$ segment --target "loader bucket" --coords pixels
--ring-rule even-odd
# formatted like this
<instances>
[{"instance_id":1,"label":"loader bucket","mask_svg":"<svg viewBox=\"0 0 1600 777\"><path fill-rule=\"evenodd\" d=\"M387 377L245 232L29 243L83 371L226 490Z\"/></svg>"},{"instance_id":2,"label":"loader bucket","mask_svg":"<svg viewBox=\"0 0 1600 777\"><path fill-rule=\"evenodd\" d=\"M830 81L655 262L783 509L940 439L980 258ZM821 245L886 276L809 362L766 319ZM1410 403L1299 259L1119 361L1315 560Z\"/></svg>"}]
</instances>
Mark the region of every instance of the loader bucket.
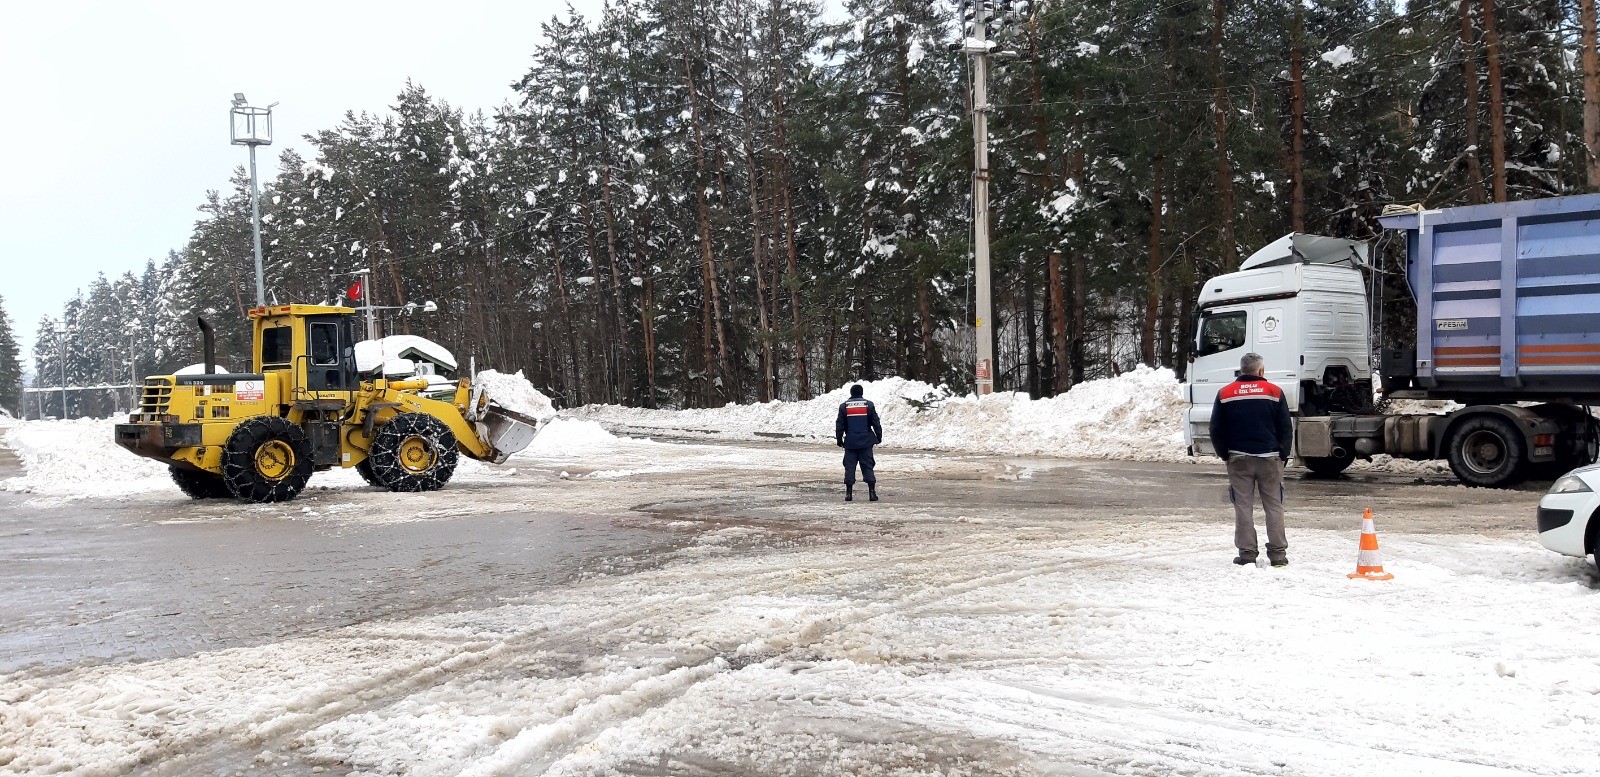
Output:
<instances>
[{"instance_id":1,"label":"loader bucket","mask_svg":"<svg viewBox=\"0 0 1600 777\"><path fill-rule=\"evenodd\" d=\"M493 451L490 461L496 464L504 463L510 456L526 448L537 435L539 424L537 419L505 408L491 401L487 410L477 424L480 435Z\"/></svg>"}]
</instances>

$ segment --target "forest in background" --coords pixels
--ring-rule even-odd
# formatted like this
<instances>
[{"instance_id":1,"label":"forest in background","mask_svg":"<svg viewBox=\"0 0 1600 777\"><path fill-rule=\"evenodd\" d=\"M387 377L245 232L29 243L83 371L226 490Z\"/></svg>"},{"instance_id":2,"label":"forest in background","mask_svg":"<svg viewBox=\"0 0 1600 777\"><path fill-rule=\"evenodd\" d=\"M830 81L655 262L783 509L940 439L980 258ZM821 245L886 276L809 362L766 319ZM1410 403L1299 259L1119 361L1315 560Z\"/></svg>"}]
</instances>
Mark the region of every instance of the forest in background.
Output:
<instances>
[{"instance_id":1,"label":"forest in background","mask_svg":"<svg viewBox=\"0 0 1600 777\"><path fill-rule=\"evenodd\" d=\"M811 0L614 0L596 20L566 15L545 24L526 73L484 74L513 80L511 98L494 112L468 114L409 82L386 114L355 113L308 138L310 159L288 151L264 177L261 201L268 299L314 303L335 299L357 270L370 270L375 305L436 302L437 313L383 315L382 332L425 335L482 367L522 371L565 406L601 402L677 408L808 397L850 381L895 375L970 389L972 330L970 67L960 47L971 3L846 0L841 22L828 21ZM1370 240L1384 204L1421 202L1430 207L1563 195L1600 189L1600 89L1591 0L1185 0L1020 0L990 4L989 35L1002 53L991 62L991 176L997 388L1042 396L1143 363L1185 369L1197 285L1290 230ZM248 178L239 168L225 188L206 193L188 241L134 273L101 278L63 306L64 341L50 319L39 320L34 371L40 386L69 385L115 384L200 361L197 315L216 324L222 365L248 368L247 308L255 301ZM0 346L0 407L17 408L20 369ZM85 391L69 412L104 416L127 402ZM53 393L43 411L62 412Z\"/></svg>"}]
</instances>

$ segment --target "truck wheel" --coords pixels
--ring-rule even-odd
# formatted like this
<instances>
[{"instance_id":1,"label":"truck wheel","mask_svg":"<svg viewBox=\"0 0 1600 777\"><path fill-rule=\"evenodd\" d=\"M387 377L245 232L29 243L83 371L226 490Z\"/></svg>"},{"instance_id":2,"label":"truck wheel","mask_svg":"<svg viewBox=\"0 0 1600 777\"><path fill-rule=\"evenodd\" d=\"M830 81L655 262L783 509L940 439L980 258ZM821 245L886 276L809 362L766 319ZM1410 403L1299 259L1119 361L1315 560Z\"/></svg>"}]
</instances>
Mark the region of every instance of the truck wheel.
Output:
<instances>
[{"instance_id":1,"label":"truck wheel","mask_svg":"<svg viewBox=\"0 0 1600 777\"><path fill-rule=\"evenodd\" d=\"M170 471L171 477L182 493L193 499L233 498L223 478L219 475L173 467Z\"/></svg>"},{"instance_id":2,"label":"truck wheel","mask_svg":"<svg viewBox=\"0 0 1600 777\"><path fill-rule=\"evenodd\" d=\"M290 501L303 490L313 471L312 449L304 429L278 416L260 416L241 422L229 436L222 453L223 477L231 493L238 499L260 503Z\"/></svg>"},{"instance_id":3,"label":"truck wheel","mask_svg":"<svg viewBox=\"0 0 1600 777\"><path fill-rule=\"evenodd\" d=\"M1467 419L1454 429L1447 446L1447 455L1452 470L1461 481L1469 486L1502 488L1514 486L1524 478L1525 449L1523 436L1510 422L1497 416L1486 415Z\"/></svg>"},{"instance_id":4,"label":"truck wheel","mask_svg":"<svg viewBox=\"0 0 1600 777\"><path fill-rule=\"evenodd\" d=\"M420 413L402 413L376 431L367 461L374 476L383 487L400 492L437 491L452 475L457 463L456 439L448 427L436 418Z\"/></svg>"},{"instance_id":5,"label":"truck wheel","mask_svg":"<svg viewBox=\"0 0 1600 777\"><path fill-rule=\"evenodd\" d=\"M1299 461L1313 474L1320 477L1334 477L1339 475L1354 462L1354 454L1347 451L1343 456L1316 457L1301 457Z\"/></svg>"}]
</instances>

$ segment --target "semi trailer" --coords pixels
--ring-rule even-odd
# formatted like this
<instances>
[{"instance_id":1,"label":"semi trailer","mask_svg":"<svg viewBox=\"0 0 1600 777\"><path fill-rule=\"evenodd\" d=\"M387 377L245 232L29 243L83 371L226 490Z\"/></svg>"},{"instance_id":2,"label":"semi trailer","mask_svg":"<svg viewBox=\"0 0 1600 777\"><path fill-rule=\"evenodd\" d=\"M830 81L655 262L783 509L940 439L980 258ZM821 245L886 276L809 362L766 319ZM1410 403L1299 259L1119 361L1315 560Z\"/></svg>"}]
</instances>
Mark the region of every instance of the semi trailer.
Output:
<instances>
[{"instance_id":1,"label":"semi trailer","mask_svg":"<svg viewBox=\"0 0 1600 777\"><path fill-rule=\"evenodd\" d=\"M1596 459L1600 431L1589 405L1600 404L1600 194L1441 209L1389 208L1378 221L1404 243L1407 299L1386 299L1367 242L1291 233L1252 255L1234 272L1207 280L1198 298L1194 354L1186 383L1185 435L1192 454L1213 454L1206 426L1218 391L1236 377L1241 355L1256 351L1266 360L1266 378L1283 389L1295 420L1295 457L1315 474L1335 475L1357 460L1382 454L1412 460L1445 459L1459 480L1473 486L1508 487L1530 478L1552 477ZM1414 316L1415 326L1402 341L1381 344L1372 323L1386 316L1401 320ZM1392 400L1437 400L1447 408L1431 413L1394 413Z\"/></svg>"}]
</instances>

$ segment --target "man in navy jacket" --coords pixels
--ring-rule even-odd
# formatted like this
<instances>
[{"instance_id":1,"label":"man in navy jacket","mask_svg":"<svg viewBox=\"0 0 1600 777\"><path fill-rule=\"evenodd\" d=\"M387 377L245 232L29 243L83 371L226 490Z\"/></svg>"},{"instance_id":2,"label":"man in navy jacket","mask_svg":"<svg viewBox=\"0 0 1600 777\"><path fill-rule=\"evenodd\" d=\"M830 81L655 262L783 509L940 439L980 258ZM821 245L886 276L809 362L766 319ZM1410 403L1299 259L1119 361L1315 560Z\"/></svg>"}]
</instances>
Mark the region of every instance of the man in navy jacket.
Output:
<instances>
[{"instance_id":1,"label":"man in navy jacket","mask_svg":"<svg viewBox=\"0 0 1600 777\"><path fill-rule=\"evenodd\" d=\"M863 480L868 484L870 501L879 501L876 491L875 462L872 447L882 441L883 433L878 415L872 402L863 398L864 391L862 386L858 384L851 387L851 399L841 404L836 421L835 435L837 444L845 449L844 462L846 491L844 501L853 501L853 489L856 479L856 468L859 463Z\"/></svg>"},{"instance_id":2,"label":"man in navy jacket","mask_svg":"<svg viewBox=\"0 0 1600 777\"><path fill-rule=\"evenodd\" d=\"M1293 431L1286 398L1281 389L1264 378L1264 362L1260 354L1250 353L1242 357L1239 377L1220 391L1213 407L1209 427L1212 444L1218 456L1227 462L1230 500L1234 506L1236 520L1235 543L1239 553L1233 562L1240 565L1254 564L1258 556L1257 535L1253 520L1254 492L1259 492L1268 532L1266 547L1270 561L1275 568L1287 565L1283 502L1283 471L1293 445Z\"/></svg>"}]
</instances>

